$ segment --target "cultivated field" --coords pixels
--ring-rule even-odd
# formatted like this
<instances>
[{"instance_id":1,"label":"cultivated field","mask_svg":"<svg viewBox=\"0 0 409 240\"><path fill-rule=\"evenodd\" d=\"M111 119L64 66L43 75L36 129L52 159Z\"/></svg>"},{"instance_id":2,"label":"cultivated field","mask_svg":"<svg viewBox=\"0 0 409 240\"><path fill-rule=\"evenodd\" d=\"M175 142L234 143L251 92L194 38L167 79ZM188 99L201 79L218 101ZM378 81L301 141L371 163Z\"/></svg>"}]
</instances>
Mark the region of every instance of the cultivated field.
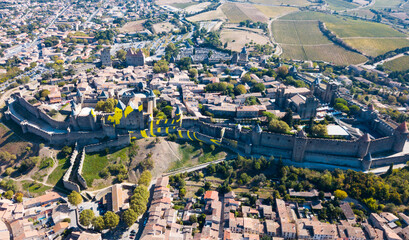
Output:
<instances>
[{"instance_id":1,"label":"cultivated field","mask_svg":"<svg viewBox=\"0 0 409 240\"><path fill-rule=\"evenodd\" d=\"M340 19L340 21L334 22L330 22L326 23L328 28L337 34L340 38L355 37L387 37L391 38L396 37L407 37L405 34L401 33L390 27L386 25L378 23L364 21L358 20L352 20L348 19L347 21Z\"/></svg>"},{"instance_id":2,"label":"cultivated field","mask_svg":"<svg viewBox=\"0 0 409 240\"><path fill-rule=\"evenodd\" d=\"M250 20L250 19L236 4L232 3L226 3L221 6L221 8L224 14L228 19L230 22L235 23L242 22L240 21Z\"/></svg>"},{"instance_id":3,"label":"cultivated field","mask_svg":"<svg viewBox=\"0 0 409 240\"><path fill-rule=\"evenodd\" d=\"M332 43L328 38L323 35L318 26L318 22L315 14L299 14L292 13L272 23L272 28L273 34L276 40L283 48L283 57L288 58L302 60L310 60L331 62L338 65L347 65L365 62L366 58L359 54L348 51ZM298 20L290 20L294 18ZM330 17L329 20L334 21Z\"/></svg>"},{"instance_id":4,"label":"cultivated field","mask_svg":"<svg viewBox=\"0 0 409 240\"><path fill-rule=\"evenodd\" d=\"M409 41L406 39L386 39L366 38L357 38L353 39L346 39L345 42L351 46L370 56L377 56L396 49L409 46Z\"/></svg>"},{"instance_id":5,"label":"cultivated field","mask_svg":"<svg viewBox=\"0 0 409 240\"><path fill-rule=\"evenodd\" d=\"M227 19L222 10L222 6L219 6L216 10L204 12L205 13L198 14L187 18L187 20L194 22L205 21L217 20L221 20L226 21L226 19Z\"/></svg>"},{"instance_id":6,"label":"cultivated field","mask_svg":"<svg viewBox=\"0 0 409 240\"><path fill-rule=\"evenodd\" d=\"M190 3L193 1L189 0L156 0L155 3L159 5L170 5L180 3Z\"/></svg>"},{"instance_id":7,"label":"cultivated field","mask_svg":"<svg viewBox=\"0 0 409 240\"><path fill-rule=\"evenodd\" d=\"M249 18L253 21L256 22L266 22L268 21L268 17L265 16L255 5L249 4L236 4L237 7Z\"/></svg>"},{"instance_id":8,"label":"cultivated field","mask_svg":"<svg viewBox=\"0 0 409 240\"><path fill-rule=\"evenodd\" d=\"M293 7L275 7L260 5L252 5L255 7L268 18L274 18L293 12L298 11L298 9Z\"/></svg>"},{"instance_id":9,"label":"cultivated field","mask_svg":"<svg viewBox=\"0 0 409 240\"><path fill-rule=\"evenodd\" d=\"M134 21L126 23L123 27L119 28L119 31L122 33L133 33L144 30L144 28L142 24L146 21L144 20L137 20L139 21Z\"/></svg>"},{"instance_id":10,"label":"cultivated field","mask_svg":"<svg viewBox=\"0 0 409 240\"><path fill-rule=\"evenodd\" d=\"M166 22L161 22L163 23L158 23L153 25L152 27L155 33L167 32L165 33L167 33L172 31L175 27L172 23Z\"/></svg>"},{"instance_id":11,"label":"cultivated field","mask_svg":"<svg viewBox=\"0 0 409 240\"><path fill-rule=\"evenodd\" d=\"M268 5L283 5L300 6L307 6L311 4L311 3L306 0L249 0L254 3L258 3Z\"/></svg>"},{"instance_id":12,"label":"cultivated field","mask_svg":"<svg viewBox=\"0 0 409 240\"><path fill-rule=\"evenodd\" d=\"M283 51L283 57L293 59L301 60L305 60L322 61L331 62L338 65L347 65L361 63L366 61L365 57L359 54L348 51L340 47L333 44L328 45L306 46L298 46L282 45Z\"/></svg>"},{"instance_id":13,"label":"cultivated field","mask_svg":"<svg viewBox=\"0 0 409 240\"><path fill-rule=\"evenodd\" d=\"M373 6L370 7L373 8L397 8L399 4L403 3L405 1L401 0L376 0Z\"/></svg>"},{"instance_id":14,"label":"cultivated field","mask_svg":"<svg viewBox=\"0 0 409 240\"><path fill-rule=\"evenodd\" d=\"M227 42L227 48L232 50L235 51L240 51L245 45L246 44L252 42L257 44L261 44L261 45L269 43L269 39L266 36L258 34L251 32L234 29L223 29L221 32L220 36L220 40L221 40L223 44Z\"/></svg>"},{"instance_id":15,"label":"cultivated field","mask_svg":"<svg viewBox=\"0 0 409 240\"><path fill-rule=\"evenodd\" d=\"M202 3L201 3L189 6L183 9L188 13L196 13L204 10L208 6L212 3L208 2L204 2Z\"/></svg>"},{"instance_id":16,"label":"cultivated field","mask_svg":"<svg viewBox=\"0 0 409 240\"><path fill-rule=\"evenodd\" d=\"M384 68L385 68L391 71L405 71L409 70L409 56L403 56L396 59L386 62L383 64Z\"/></svg>"},{"instance_id":17,"label":"cultivated field","mask_svg":"<svg viewBox=\"0 0 409 240\"><path fill-rule=\"evenodd\" d=\"M408 46L409 42L406 35L386 25L378 23L356 20L346 17L342 17L320 13L314 12L301 12L297 13L291 13L279 19L280 20L296 20L298 25L300 21L315 20L320 20L326 23L327 28L335 33L347 43L369 56L376 56L395 49ZM294 30L286 32L283 28L277 35L276 39L280 39L280 33L282 38L294 37ZM295 33L295 34L300 35L300 31ZM283 42L283 40L278 40L279 42Z\"/></svg>"},{"instance_id":18,"label":"cultivated field","mask_svg":"<svg viewBox=\"0 0 409 240\"><path fill-rule=\"evenodd\" d=\"M309 45L326 44L332 43L323 35L318 26L318 21L273 21L272 28L273 34L275 38L278 43L287 44Z\"/></svg>"},{"instance_id":19,"label":"cultivated field","mask_svg":"<svg viewBox=\"0 0 409 240\"><path fill-rule=\"evenodd\" d=\"M329 5L330 8L337 11L343 10L352 9L359 7L359 5L357 4L352 3L342 0L326 0L326 1Z\"/></svg>"}]
</instances>

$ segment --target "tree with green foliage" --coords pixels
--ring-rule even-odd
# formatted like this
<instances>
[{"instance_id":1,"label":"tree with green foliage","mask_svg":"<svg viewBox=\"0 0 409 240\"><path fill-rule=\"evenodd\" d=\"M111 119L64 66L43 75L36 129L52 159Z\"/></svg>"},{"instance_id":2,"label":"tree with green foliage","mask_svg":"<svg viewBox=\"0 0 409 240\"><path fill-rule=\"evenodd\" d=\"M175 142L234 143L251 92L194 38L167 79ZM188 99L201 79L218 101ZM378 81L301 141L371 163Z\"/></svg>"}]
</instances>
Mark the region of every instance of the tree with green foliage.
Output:
<instances>
[{"instance_id":1,"label":"tree with green foliage","mask_svg":"<svg viewBox=\"0 0 409 240\"><path fill-rule=\"evenodd\" d=\"M118 215L111 211L107 211L104 216L103 218L104 220L105 228L111 229L111 230L115 228L118 224L120 219Z\"/></svg>"},{"instance_id":2,"label":"tree with green foliage","mask_svg":"<svg viewBox=\"0 0 409 240\"><path fill-rule=\"evenodd\" d=\"M92 221L95 216L93 210L89 209L86 209L81 212L79 217L79 221L82 225L86 227L90 225Z\"/></svg>"},{"instance_id":3,"label":"tree with green foliage","mask_svg":"<svg viewBox=\"0 0 409 240\"><path fill-rule=\"evenodd\" d=\"M138 216L136 212L131 209L127 209L123 214L122 216L123 220L128 227L132 226L136 221L138 218Z\"/></svg>"},{"instance_id":4,"label":"tree with green foliage","mask_svg":"<svg viewBox=\"0 0 409 240\"><path fill-rule=\"evenodd\" d=\"M14 192L11 190L9 190L7 191L3 194L4 199L5 198L11 200L13 198Z\"/></svg>"},{"instance_id":5,"label":"tree with green foliage","mask_svg":"<svg viewBox=\"0 0 409 240\"><path fill-rule=\"evenodd\" d=\"M105 225L104 218L101 216L97 216L92 219L91 223L93 227L96 231L103 231L101 230L105 229Z\"/></svg>"},{"instance_id":6,"label":"tree with green foliage","mask_svg":"<svg viewBox=\"0 0 409 240\"><path fill-rule=\"evenodd\" d=\"M311 130L311 134L316 137L324 137L328 135L327 126L323 124L316 124L318 125L314 125Z\"/></svg>"},{"instance_id":7,"label":"tree with green foliage","mask_svg":"<svg viewBox=\"0 0 409 240\"><path fill-rule=\"evenodd\" d=\"M289 127L292 127L294 122L293 117L293 113L291 109L287 109L286 113L281 120L287 123Z\"/></svg>"},{"instance_id":8,"label":"tree with green foliage","mask_svg":"<svg viewBox=\"0 0 409 240\"><path fill-rule=\"evenodd\" d=\"M95 105L95 110L97 111L101 111L106 113L110 113L114 112L116 105L117 107L118 101L117 99L109 98L105 101L101 100L97 102L96 107Z\"/></svg>"},{"instance_id":9,"label":"tree with green foliage","mask_svg":"<svg viewBox=\"0 0 409 240\"><path fill-rule=\"evenodd\" d=\"M337 199L342 200L343 200L348 197L348 195L345 191L337 189L338 190L334 191L334 195Z\"/></svg>"},{"instance_id":10,"label":"tree with green foliage","mask_svg":"<svg viewBox=\"0 0 409 240\"><path fill-rule=\"evenodd\" d=\"M264 89L266 89L264 84L262 83L256 83L256 85L255 83L251 89L252 92L262 92L266 90Z\"/></svg>"},{"instance_id":11,"label":"tree with green foliage","mask_svg":"<svg viewBox=\"0 0 409 240\"><path fill-rule=\"evenodd\" d=\"M269 131L279 133L286 133L290 132L291 129L287 123L281 120L273 119L269 122L268 129Z\"/></svg>"},{"instance_id":12,"label":"tree with green foliage","mask_svg":"<svg viewBox=\"0 0 409 240\"><path fill-rule=\"evenodd\" d=\"M247 92L245 86L241 84L238 85L234 87L234 91L235 95L241 95L246 93Z\"/></svg>"},{"instance_id":13,"label":"tree with green foliage","mask_svg":"<svg viewBox=\"0 0 409 240\"><path fill-rule=\"evenodd\" d=\"M68 200L70 204L77 206L83 202L83 198L82 197L78 192L74 191L72 191L71 194L68 195Z\"/></svg>"},{"instance_id":14,"label":"tree with green foliage","mask_svg":"<svg viewBox=\"0 0 409 240\"><path fill-rule=\"evenodd\" d=\"M14 196L15 201L19 203L21 203L23 200L23 193L19 192L17 192Z\"/></svg>"},{"instance_id":15,"label":"tree with green foliage","mask_svg":"<svg viewBox=\"0 0 409 240\"><path fill-rule=\"evenodd\" d=\"M146 171L143 171L138 181L139 186L140 185L143 185L147 187L149 186L152 179L152 176L149 170L144 170Z\"/></svg>"},{"instance_id":16,"label":"tree with green foliage","mask_svg":"<svg viewBox=\"0 0 409 240\"><path fill-rule=\"evenodd\" d=\"M288 68L285 66L281 66L277 68L277 75L282 78L285 79L285 78L288 74Z\"/></svg>"},{"instance_id":17,"label":"tree with green foliage","mask_svg":"<svg viewBox=\"0 0 409 240\"><path fill-rule=\"evenodd\" d=\"M165 60L159 60L156 64L155 62L153 69L154 73L165 73L169 71L169 69L168 62Z\"/></svg>"},{"instance_id":18,"label":"tree with green foliage","mask_svg":"<svg viewBox=\"0 0 409 240\"><path fill-rule=\"evenodd\" d=\"M352 105L349 107L349 111L351 115L355 115L359 113L361 109L360 108L360 107L356 105Z\"/></svg>"}]
</instances>

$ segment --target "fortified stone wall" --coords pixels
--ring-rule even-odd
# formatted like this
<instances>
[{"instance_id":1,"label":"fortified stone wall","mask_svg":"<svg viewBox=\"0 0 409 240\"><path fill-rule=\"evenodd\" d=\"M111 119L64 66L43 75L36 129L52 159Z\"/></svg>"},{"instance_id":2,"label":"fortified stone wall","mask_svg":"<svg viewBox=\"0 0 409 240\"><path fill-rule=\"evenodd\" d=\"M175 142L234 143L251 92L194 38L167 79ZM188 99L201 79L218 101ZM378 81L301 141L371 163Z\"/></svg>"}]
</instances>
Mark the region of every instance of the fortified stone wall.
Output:
<instances>
[{"instance_id":1,"label":"fortified stone wall","mask_svg":"<svg viewBox=\"0 0 409 240\"><path fill-rule=\"evenodd\" d=\"M85 148L83 148L81 155L80 161L79 164L76 175L77 177L78 182L82 185L82 187L86 189L87 188L87 184L85 180L82 175L82 170L85 158Z\"/></svg>"},{"instance_id":2,"label":"fortified stone wall","mask_svg":"<svg viewBox=\"0 0 409 240\"><path fill-rule=\"evenodd\" d=\"M112 140L96 144L88 145L84 147L84 149L87 153L98 152L103 150L107 148L114 148L128 146L130 143L130 137L127 133L127 135L119 135L117 139Z\"/></svg>"},{"instance_id":3,"label":"fortified stone wall","mask_svg":"<svg viewBox=\"0 0 409 240\"><path fill-rule=\"evenodd\" d=\"M69 124L69 122L65 122L59 121L53 119L49 116L43 111L38 109L28 102L23 97L17 96L16 95L16 99L19 104L26 110L38 118L44 121L54 128L58 129L62 129L64 130L68 128Z\"/></svg>"},{"instance_id":4,"label":"fortified stone wall","mask_svg":"<svg viewBox=\"0 0 409 240\"><path fill-rule=\"evenodd\" d=\"M369 147L369 151L371 154L375 154L384 152L389 151L391 150L391 146L393 146L394 142L394 137L392 136L388 137L387 137L371 140L371 142Z\"/></svg>"},{"instance_id":5,"label":"fortified stone wall","mask_svg":"<svg viewBox=\"0 0 409 240\"><path fill-rule=\"evenodd\" d=\"M68 190L80 192L80 188L79 185L71 181L70 182L70 178L78 153L78 151L77 144L74 148L74 149L70 158L70 166L66 172L63 177L63 183L64 187L68 189Z\"/></svg>"},{"instance_id":6,"label":"fortified stone wall","mask_svg":"<svg viewBox=\"0 0 409 240\"><path fill-rule=\"evenodd\" d=\"M336 140L330 139L329 139L308 138L307 145L306 149L310 152L326 154L334 155L347 156L358 156L358 150L359 146L357 142L357 141Z\"/></svg>"},{"instance_id":7,"label":"fortified stone wall","mask_svg":"<svg viewBox=\"0 0 409 240\"><path fill-rule=\"evenodd\" d=\"M394 164L400 164L405 163L409 161L409 156L407 155L402 155L404 156L389 157L373 159L371 167L375 168L376 167L380 167L387 166L393 163Z\"/></svg>"}]
</instances>

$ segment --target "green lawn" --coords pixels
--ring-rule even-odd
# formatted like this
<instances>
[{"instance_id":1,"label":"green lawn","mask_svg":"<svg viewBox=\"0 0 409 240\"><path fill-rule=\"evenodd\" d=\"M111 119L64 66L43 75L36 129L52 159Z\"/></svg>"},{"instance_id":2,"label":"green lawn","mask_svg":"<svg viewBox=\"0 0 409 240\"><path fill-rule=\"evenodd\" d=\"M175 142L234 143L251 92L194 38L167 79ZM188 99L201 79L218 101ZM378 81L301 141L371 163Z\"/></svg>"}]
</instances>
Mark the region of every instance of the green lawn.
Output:
<instances>
[{"instance_id":1,"label":"green lawn","mask_svg":"<svg viewBox=\"0 0 409 240\"><path fill-rule=\"evenodd\" d=\"M48 186L46 186L40 183L36 183L32 181L24 180L25 181L21 181L22 185L24 191L28 191L32 194L39 194L39 195L43 194L48 190L52 188Z\"/></svg>"},{"instance_id":2,"label":"green lawn","mask_svg":"<svg viewBox=\"0 0 409 240\"><path fill-rule=\"evenodd\" d=\"M403 56L401 57L400 57L391 61L389 61L383 64L384 68L385 68L391 71L405 71L409 70L409 56Z\"/></svg>"},{"instance_id":3,"label":"green lawn","mask_svg":"<svg viewBox=\"0 0 409 240\"><path fill-rule=\"evenodd\" d=\"M88 186L92 186L94 179L100 179L99 172L109 165L109 161L107 155L104 154L106 153L95 153L93 154L86 154L83 167L83 174L82 174Z\"/></svg>"},{"instance_id":4,"label":"green lawn","mask_svg":"<svg viewBox=\"0 0 409 240\"><path fill-rule=\"evenodd\" d=\"M47 183L51 184L56 185L58 182L63 176L66 171L69 167L69 160L68 158L58 159L58 165L54 170L49 176L47 182Z\"/></svg>"},{"instance_id":5,"label":"green lawn","mask_svg":"<svg viewBox=\"0 0 409 240\"><path fill-rule=\"evenodd\" d=\"M87 183L88 186L91 187L94 180L102 178L98 174L105 168L111 164L117 163L121 163L125 165L125 166L129 164L129 159L128 155L129 147L125 147L112 153L107 154L103 151L98 153L86 154L84 162L82 174Z\"/></svg>"}]
</instances>

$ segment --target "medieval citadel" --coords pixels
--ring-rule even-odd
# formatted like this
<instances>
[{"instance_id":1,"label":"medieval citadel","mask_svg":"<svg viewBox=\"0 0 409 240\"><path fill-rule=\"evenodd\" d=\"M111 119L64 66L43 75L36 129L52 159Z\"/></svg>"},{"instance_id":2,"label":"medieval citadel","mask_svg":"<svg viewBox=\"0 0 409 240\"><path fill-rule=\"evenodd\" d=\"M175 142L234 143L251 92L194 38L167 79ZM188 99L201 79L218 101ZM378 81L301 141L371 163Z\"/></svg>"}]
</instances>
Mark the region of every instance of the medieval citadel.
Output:
<instances>
[{"instance_id":1,"label":"medieval citadel","mask_svg":"<svg viewBox=\"0 0 409 240\"><path fill-rule=\"evenodd\" d=\"M360 117L349 121L353 123L360 123L372 131L376 131L379 137L373 138L367 133L358 138L350 140L311 138L302 130L295 134L281 134L264 131L259 125L255 125L252 129L244 128L239 124L213 124L210 117L184 117L179 105L175 106L172 119L161 120L153 118L153 110L156 106L156 97L152 90L147 88L143 83L139 83L135 88L127 88L116 91L112 97L118 100L114 113L105 113L94 110L97 101L108 98L104 91L95 98L85 98L81 91L77 91L76 95L69 103L69 117L64 121L59 121L52 118L41 109L39 104L31 104L29 98L16 93L7 102L6 118L12 120L19 125L24 133L32 133L44 139L53 145L75 145L88 147L90 151L97 151L109 147L123 146L129 144L131 139L136 139L166 135L172 133L176 133L178 137L190 141L199 141L224 147L245 156L265 156L280 159L289 164L322 168L349 168L367 170L372 167L384 166L393 163L401 163L409 161L409 156L405 144L409 133L405 122L395 128L386 123L371 105L366 109L361 111ZM302 115L307 117L315 115L309 109L316 109L316 99L312 96L308 96L305 105L314 107L303 107ZM323 94L326 98L331 98L329 89L335 88L332 84L327 84L327 90L320 93L317 87L317 94ZM278 91L277 100L280 104L285 104L285 98L283 89Z\"/></svg>"}]
</instances>

